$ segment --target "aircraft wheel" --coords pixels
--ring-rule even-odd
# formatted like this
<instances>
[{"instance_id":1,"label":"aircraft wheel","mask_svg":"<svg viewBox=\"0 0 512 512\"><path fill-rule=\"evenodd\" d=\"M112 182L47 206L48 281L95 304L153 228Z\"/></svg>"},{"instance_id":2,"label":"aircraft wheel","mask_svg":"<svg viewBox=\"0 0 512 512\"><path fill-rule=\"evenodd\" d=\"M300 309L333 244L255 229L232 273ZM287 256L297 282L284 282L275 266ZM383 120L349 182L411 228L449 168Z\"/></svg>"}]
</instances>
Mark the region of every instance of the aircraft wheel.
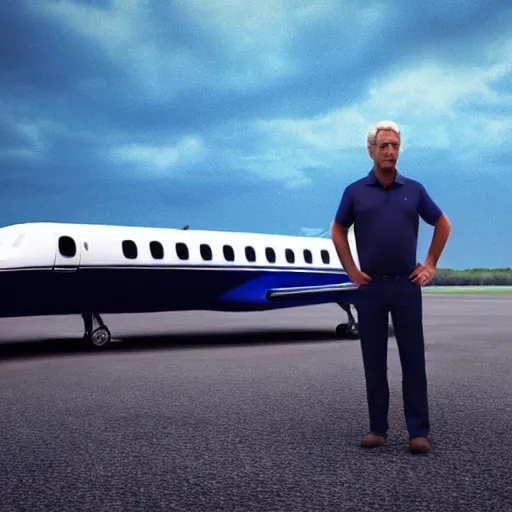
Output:
<instances>
[{"instance_id":1,"label":"aircraft wheel","mask_svg":"<svg viewBox=\"0 0 512 512\"><path fill-rule=\"evenodd\" d=\"M359 339L360 337L358 328L355 325L353 328L349 328L349 325L346 323L341 323L336 328L336 336L341 339ZM388 337L395 337L395 333L393 325L388 325Z\"/></svg>"},{"instance_id":2,"label":"aircraft wheel","mask_svg":"<svg viewBox=\"0 0 512 512\"><path fill-rule=\"evenodd\" d=\"M341 339L343 339L346 337L347 329L347 324L338 324L336 328L336 336Z\"/></svg>"},{"instance_id":3,"label":"aircraft wheel","mask_svg":"<svg viewBox=\"0 0 512 512\"><path fill-rule=\"evenodd\" d=\"M105 326L96 328L91 334L90 337L90 341L94 347L101 348L105 347L111 340L111 335L109 329Z\"/></svg>"},{"instance_id":4,"label":"aircraft wheel","mask_svg":"<svg viewBox=\"0 0 512 512\"><path fill-rule=\"evenodd\" d=\"M357 326L353 326L351 329L347 323L341 323L343 324L339 324L336 328L336 336L341 339L358 339L359 337L359 332L357 328Z\"/></svg>"}]
</instances>

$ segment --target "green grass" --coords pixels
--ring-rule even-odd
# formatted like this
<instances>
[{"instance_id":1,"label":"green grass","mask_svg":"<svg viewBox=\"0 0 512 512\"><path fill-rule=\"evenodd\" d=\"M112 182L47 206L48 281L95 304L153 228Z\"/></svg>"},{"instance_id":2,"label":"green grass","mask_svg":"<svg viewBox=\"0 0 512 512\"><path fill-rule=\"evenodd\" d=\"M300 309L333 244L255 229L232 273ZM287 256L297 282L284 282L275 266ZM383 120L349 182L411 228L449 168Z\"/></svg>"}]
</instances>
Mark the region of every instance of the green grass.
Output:
<instances>
[{"instance_id":1,"label":"green grass","mask_svg":"<svg viewBox=\"0 0 512 512\"><path fill-rule=\"evenodd\" d=\"M426 293L431 294L476 294L474 293L480 294L484 293L487 294L499 294L508 293L512 294L512 286L483 286L478 285L474 286L469 285L467 286L438 286L426 287L422 290Z\"/></svg>"}]
</instances>

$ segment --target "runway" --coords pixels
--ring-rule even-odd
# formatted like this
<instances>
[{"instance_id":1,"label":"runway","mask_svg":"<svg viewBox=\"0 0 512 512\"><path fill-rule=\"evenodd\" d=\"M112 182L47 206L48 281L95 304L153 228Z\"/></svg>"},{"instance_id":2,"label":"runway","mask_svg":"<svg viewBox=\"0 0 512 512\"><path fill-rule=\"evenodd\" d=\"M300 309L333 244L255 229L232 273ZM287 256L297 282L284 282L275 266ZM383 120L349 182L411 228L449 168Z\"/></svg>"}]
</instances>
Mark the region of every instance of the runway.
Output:
<instances>
[{"instance_id":1,"label":"runway","mask_svg":"<svg viewBox=\"0 0 512 512\"><path fill-rule=\"evenodd\" d=\"M512 511L512 461L510 428L512 424L512 295L424 295L424 309L433 447L429 456L410 456L402 410L400 365L394 338L389 343L390 417L390 446L376 450L362 450L358 444L368 425L359 342L335 339L334 328L347 317L336 304L262 313L225 313L199 312L103 317L115 337L124 340L105 352L90 352L77 347L83 328L80 317L0 319L0 451L1 511L22 511L276 511Z\"/></svg>"}]
</instances>

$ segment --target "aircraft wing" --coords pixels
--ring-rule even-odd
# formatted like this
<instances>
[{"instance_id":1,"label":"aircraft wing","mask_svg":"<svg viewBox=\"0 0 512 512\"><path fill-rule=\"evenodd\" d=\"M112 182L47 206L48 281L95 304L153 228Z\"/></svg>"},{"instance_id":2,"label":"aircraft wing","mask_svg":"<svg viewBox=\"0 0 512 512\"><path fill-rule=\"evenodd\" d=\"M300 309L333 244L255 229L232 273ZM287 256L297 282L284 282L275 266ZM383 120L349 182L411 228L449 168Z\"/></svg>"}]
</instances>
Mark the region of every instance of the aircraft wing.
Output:
<instances>
[{"instance_id":1,"label":"aircraft wing","mask_svg":"<svg viewBox=\"0 0 512 512\"><path fill-rule=\"evenodd\" d=\"M281 300L306 298L311 298L320 296L324 294L358 290L358 286L350 282L346 283L313 286L291 287L275 288L267 291L266 296L268 300Z\"/></svg>"}]
</instances>

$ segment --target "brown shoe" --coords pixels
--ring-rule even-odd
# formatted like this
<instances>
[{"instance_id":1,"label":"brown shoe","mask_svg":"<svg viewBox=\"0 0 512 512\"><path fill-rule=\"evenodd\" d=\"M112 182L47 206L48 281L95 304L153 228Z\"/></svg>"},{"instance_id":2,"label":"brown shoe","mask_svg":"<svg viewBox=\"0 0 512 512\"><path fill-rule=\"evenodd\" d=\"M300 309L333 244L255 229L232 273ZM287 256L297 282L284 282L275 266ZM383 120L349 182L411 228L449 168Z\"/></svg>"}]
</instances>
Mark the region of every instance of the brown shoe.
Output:
<instances>
[{"instance_id":1,"label":"brown shoe","mask_svg":"<svg viewBox=\"0 0 512 512\"><path fill-rule=\"evenodd\" d=\"M382 446L386 444L386 438L380 435L375 434L371 433L367 433L362 439L361 442L361 446L365 448L371 448L378 447Z\"/></svg>"},{"instance_id":2,"label":"brown shoe","mask_svg":"<svg viewBox=\"0 0 512 512\"><path fill-rule=\"evenodd\" d=\"M410 438L409 446L410 452L414 454L424 454L429 452L431 448L431 444L430 440L426 437L416 437L411 439Z\"/></svg>"}]
</instances>

